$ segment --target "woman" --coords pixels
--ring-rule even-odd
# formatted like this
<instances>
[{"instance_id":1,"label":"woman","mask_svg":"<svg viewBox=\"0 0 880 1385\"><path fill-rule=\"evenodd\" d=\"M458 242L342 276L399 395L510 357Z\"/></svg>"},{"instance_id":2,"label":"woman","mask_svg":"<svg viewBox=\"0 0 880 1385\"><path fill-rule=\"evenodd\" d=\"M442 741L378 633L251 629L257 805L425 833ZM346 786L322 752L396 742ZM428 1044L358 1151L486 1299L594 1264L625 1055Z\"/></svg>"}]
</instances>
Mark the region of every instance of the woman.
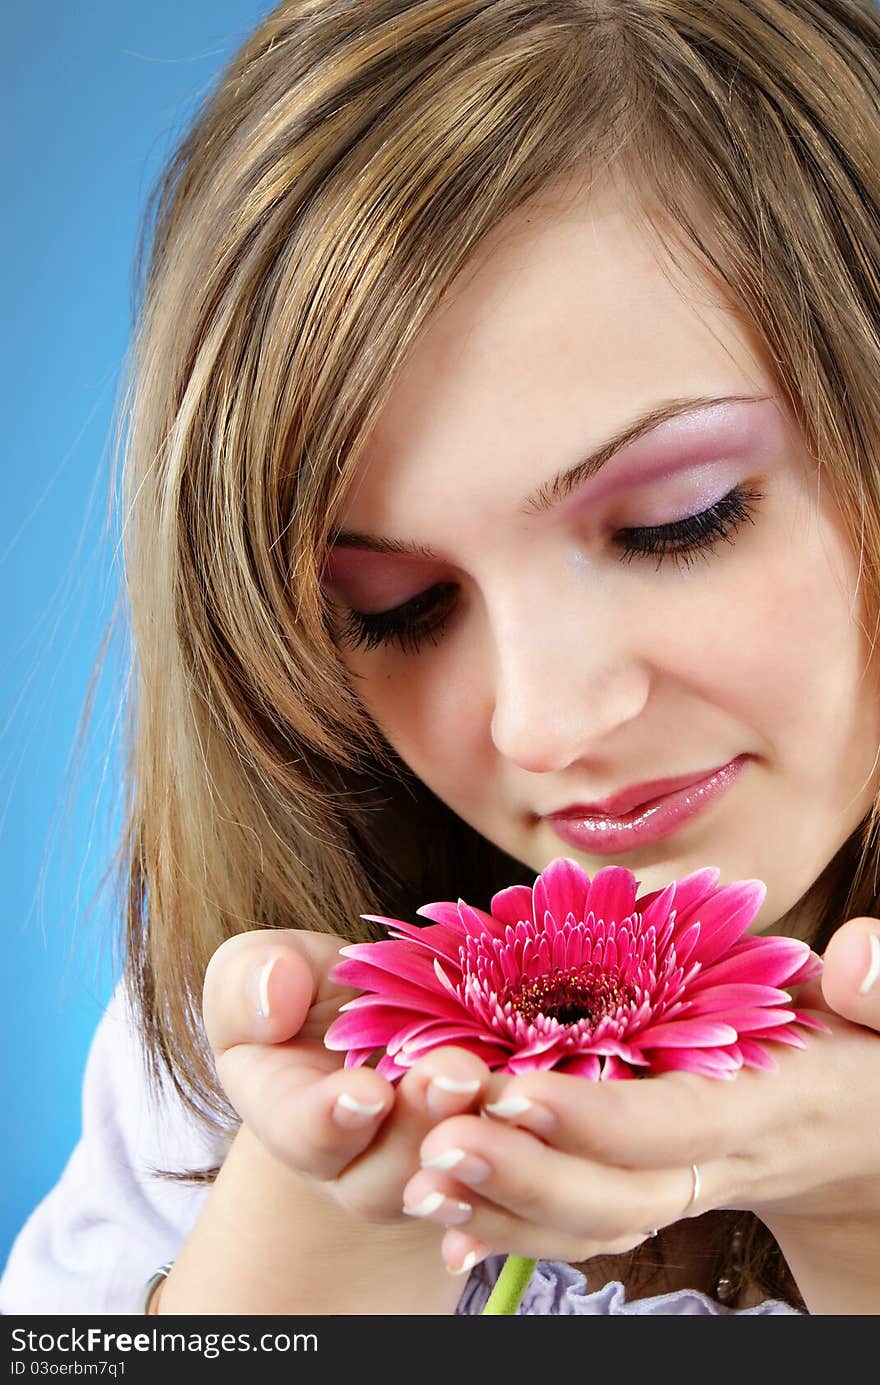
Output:
<instances>
[{"instance_id":1,"label":"woman","mask_svg":"<svg viewBox=\"0 0 880 1385\"><path fill-rule=\"evenodd\" d=\"M28 1276L51 1276L58 1307L130 1311L147 1253L167 1262L148 1289L149 1312L478 1313L504 1252L541 1258L524 1312L875 1312L880 1304L880 1162L876 1153L877 899L878 696L873 650L878 610L880 19L870 3L631 1L339 4L282 4L258 26L201 112L163 180L132 372L126 475L127 562L137 674L124 880L128 898L126 993L102 1027L87 1078L98 1115L63 1181L20 1237L4 1279L5 1311L22 1311ZM768 885L756 930L800 936L827 957L823 982L800 1001L829 1009L830 1033L779 1055L777 1075L744 1071L728 1084L672 1073L650 1082L595 1085L551 1071L508 1078L454 1047L424 1057L394 1088L370 1066L346 1070L322 1039L347 992L327 978L343 941L373 937L359 914L411 917L424 901L460 897L480 905L565 854L593 873L613 858L652 889L703 865ZM636 810L674 778L713 783L699 811L652 837ZM142 1045L163 1130L151 1155L176 1181L150 1179L133 1128L144 1106L133 1076ZM81 1247L107 1243L88 1301L43 1247L70 1237ZM106 1155L103 1197L82 1217L87 1149Z\"/></svg>"}]
</instances>

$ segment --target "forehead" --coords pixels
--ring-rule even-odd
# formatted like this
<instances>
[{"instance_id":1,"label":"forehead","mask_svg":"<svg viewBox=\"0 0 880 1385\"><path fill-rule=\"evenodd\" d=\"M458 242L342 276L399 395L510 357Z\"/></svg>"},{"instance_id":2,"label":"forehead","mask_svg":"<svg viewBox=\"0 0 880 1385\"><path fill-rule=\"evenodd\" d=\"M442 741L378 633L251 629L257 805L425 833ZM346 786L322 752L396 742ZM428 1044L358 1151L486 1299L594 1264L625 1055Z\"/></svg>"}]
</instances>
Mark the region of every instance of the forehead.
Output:
<instances>
[{"instance_id":1,"label":"forehead","mask_svg":"<svg viewBox=\"0 0 880 1385\"><path fill-rule=\"evenodd\" d=\"M603 441L644 409L685 395L704 396L773 390L755 339L695 264L683 269L673 262L644 215L627 195L608 185L581 194L535 200L492 234L420 333L371 435L345 510L343 528L417 540L437 501L453 528L466 524L476 487L481 494L481 522L506 515L545 477Z\"/></svg>"}]
</instances>

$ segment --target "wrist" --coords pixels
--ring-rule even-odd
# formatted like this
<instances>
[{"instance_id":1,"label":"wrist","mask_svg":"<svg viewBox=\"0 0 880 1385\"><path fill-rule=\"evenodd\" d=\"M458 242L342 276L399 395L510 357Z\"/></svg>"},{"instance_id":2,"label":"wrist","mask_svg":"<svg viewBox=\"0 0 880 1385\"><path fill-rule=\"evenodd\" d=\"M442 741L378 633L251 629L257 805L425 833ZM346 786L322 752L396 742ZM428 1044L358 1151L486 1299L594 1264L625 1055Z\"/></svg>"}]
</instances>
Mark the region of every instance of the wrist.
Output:
<instances>
[{"instance_id":1,"label":"wrist","mask_svg":"<svg viewBox=\"0 0 880 1385\"><path fill-rule=\"evenodd\" d=\"M777 1241L811 1315L875 1315L880 1313L880 1221L849 1218L843 1220L780 1218L766 1223Z\"/></svg>"},{"instance_id":2,"label":"wrist","mask_svg":"<svg viewBox=\"0 0 880 1385\"><path fill-rule=\"evenodd\" d=\"M169 1274L154 1291L151 1311L161 1314L204 1313L385 1314L453 1314L465 1282L446 1271L439 1252L444 1228L425 1223L372 1224L347 1212L322 1186L286 1167L244 1125L237 1135L190 1236L180 1251Z\"/></svg>"}]
</instances>

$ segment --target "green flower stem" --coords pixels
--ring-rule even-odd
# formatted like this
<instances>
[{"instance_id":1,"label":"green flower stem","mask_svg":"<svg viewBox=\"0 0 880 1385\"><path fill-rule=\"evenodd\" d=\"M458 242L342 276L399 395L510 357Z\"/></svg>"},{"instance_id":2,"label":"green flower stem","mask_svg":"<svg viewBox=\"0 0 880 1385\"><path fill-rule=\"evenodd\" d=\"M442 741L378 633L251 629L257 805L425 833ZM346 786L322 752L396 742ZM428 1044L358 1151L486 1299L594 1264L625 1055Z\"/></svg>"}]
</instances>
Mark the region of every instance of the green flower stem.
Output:
<instances>
[{"instance_id":1,"label":"green flower stem","mask_svg":"<svg viewBox=\"0 0 880 1385\"><path fill-rule=\"evenodd\" d=\"M536 1259L531 1259L511 1254L507 1256L499 1276L483 1311L483 1315L515 1315L537 1263Z\"/></svg>"}]
</instances>

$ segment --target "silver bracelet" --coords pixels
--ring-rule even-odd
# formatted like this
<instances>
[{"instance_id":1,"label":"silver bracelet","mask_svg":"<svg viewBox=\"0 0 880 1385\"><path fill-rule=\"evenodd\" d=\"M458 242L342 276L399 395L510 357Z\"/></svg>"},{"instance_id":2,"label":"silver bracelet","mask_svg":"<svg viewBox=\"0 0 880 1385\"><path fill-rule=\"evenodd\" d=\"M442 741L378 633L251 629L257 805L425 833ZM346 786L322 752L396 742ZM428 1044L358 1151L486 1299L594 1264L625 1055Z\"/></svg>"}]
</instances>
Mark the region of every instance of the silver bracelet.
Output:
<instances>
[{"instance_id":1,"label":"silver bracelet","mask_svg":"<svg viewBox=\"0 0 880 1385\"><path fill-rule=\"evenodd\" d=\"M149 1315L149 1306L152 1295L157 1286L167 1277L173 1267L174 1261L172 1260L161 1266L155 1271L146 1284L142 1297L139 1312L144 1315Z\"/></svg>"}]
</instances>

